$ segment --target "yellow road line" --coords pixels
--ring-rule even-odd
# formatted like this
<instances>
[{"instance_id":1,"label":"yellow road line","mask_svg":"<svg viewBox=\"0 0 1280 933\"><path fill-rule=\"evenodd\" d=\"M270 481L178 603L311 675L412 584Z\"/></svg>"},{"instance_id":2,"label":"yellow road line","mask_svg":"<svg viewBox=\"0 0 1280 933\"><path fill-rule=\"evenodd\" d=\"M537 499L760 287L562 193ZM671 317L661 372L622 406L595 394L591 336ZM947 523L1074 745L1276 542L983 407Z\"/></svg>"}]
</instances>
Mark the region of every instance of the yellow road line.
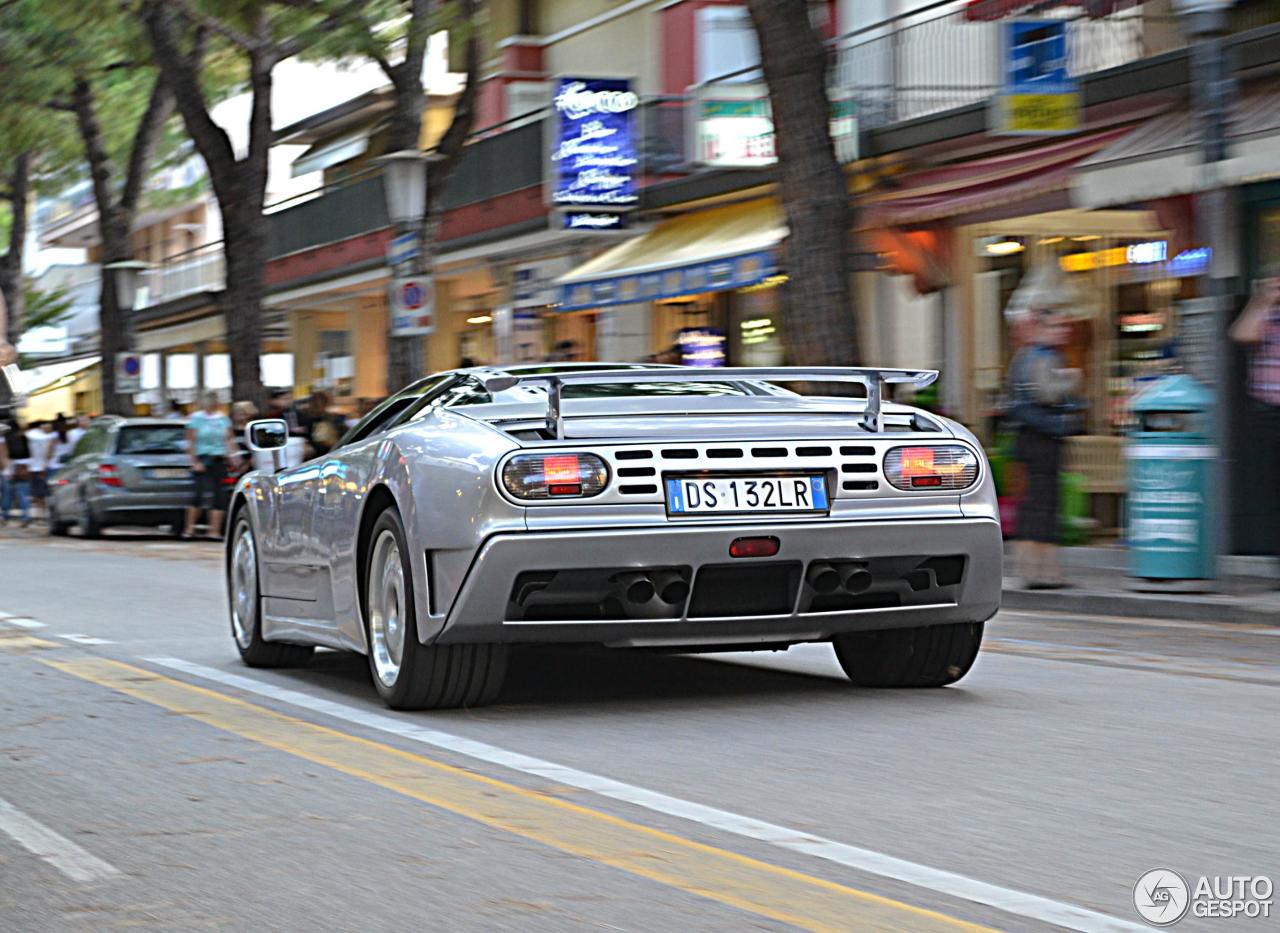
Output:
<instances>
[{"instance_id":1,"label":"yellow road line","mask_svg":"<svg viewBox=\"0 0 1280 933\"><path fill-rule=\"evenodd\" d=\"M0 649L6 650L53 649L65 647L61 644L32 636L19 632L12 634L7 630L0 630Z\"/></svg>"},{"instance_id":2,"label":"yellow road line","mask_svg":"<svg viewBox=\"0 0 1280 933\"><path fill-rule=\"evenodd\" d=\"M327 767L515 835L755 914L809 930L986 931L984 927L681 837L376 742L269 710L230 696L105 658L44 662L58 670L192 718L260 744Z\"/></svg>"}]
</instances>

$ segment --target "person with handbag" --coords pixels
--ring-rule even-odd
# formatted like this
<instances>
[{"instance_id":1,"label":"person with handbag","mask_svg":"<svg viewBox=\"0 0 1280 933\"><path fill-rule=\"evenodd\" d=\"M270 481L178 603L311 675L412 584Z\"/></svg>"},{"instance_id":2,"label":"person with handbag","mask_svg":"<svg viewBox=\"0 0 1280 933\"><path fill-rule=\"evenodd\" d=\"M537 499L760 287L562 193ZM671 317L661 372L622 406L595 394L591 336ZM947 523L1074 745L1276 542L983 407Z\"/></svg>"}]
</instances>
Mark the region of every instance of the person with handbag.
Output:
<instances>
[{"instance_id":1,"label":"person with handbag","mask_svg":"<svg viewBox=\"0 0 1280 933\"><path fill-rule=\"evenodd\" d=\"M1026 493L1018 512L1016 553L1025 585L1030 589L1055 589L1065 586L1057 553L1059 534L1059 488L1064 439L1079 432L1081 407L1078 395L1082 379L1079 369L1065 368L1061 350L1070 337L1069 319L1057 308L1032 308L1025 323L1029 339L1010 361L1008 380L1011 402L1009 414L1018 426L1016 457L1025 465Z\"/></svg>"},{"instance_id":2,"label":"person with handbag","mask_svg":"<svg viewBox=\"0 0 1280 933\"><path fill-rule=\"evenodd\" d=\"M5 460L3 494L0 498L0 515L7 524L16 500L20 512L19 518L24 528L31 523L31 450L27 436L15 418L11 418L4 433Z\"/></svg>"},{"instance_id":3,"label":"person with handbag","mask_svg":"<svg viewBox=\"0 0 1280 933\"><path fill-rule=\"evenodd\" d=\"M1280 461L1280 276L1255 280L1250 301L1228 331L1231 339L1249 349L1247 390L1253 407L1250 447L1258 462L1273 470ZM1270 532L1266 547L1274 555L1280 555L1280 497L1274 489L1267 489L1256 498L1257 521Z\"/></svg>"}]
</instances>

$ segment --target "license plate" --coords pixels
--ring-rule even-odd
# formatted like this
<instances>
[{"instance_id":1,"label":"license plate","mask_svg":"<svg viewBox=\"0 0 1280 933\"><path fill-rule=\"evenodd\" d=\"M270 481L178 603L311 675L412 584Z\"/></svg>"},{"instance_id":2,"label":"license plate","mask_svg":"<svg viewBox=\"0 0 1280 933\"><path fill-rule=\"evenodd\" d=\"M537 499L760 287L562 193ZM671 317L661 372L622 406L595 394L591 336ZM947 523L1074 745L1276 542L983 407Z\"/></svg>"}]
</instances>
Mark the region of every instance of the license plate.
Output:
<instances>
[{"instance_id":1,"label":"license plate","mask_svg":"<svg viewBox=\"0 0 1280 933\"><path fill-rule=\"evenodd\" d=\"M788 475L784 476L734 476L669 478L665 480L668 512L673 515L724 513L772 513L777 512L800 513L825 512L829 509L825 477L820 475Z\"/></svg>"},{"instance_id":2,"label":"license plate","mask_svg":"<svg viewBox=\"0 0 1280 933\"><path fill-rule=\"evenodd\" d=\"M184 479L188 478L190 474L188 470L180 468L157 468L148 471L149 478L160 480L171 480Z\"/></svg>"}]
</instances>

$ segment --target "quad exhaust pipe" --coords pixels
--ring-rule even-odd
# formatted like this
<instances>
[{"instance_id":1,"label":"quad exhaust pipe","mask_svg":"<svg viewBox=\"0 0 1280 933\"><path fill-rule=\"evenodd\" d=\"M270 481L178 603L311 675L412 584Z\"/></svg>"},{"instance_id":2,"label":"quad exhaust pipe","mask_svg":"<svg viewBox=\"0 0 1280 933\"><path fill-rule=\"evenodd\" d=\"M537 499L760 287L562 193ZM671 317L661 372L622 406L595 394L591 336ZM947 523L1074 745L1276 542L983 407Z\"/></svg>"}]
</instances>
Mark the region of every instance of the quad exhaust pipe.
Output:
<instances>
[{"instance_id":1,"label":"quad exhaust pipe","mask_svg":"<svg viewBox=\"0 0 1280 933\"><path fill-rule=\"evenodd\" d=\"M682 605L689 595L690 589L689 584L679 572L666 570L649 573L640 571L619 574L615 579L627 602L637 606L648 603L656 596L667 605Z\"/></svg>"}]
</instances>

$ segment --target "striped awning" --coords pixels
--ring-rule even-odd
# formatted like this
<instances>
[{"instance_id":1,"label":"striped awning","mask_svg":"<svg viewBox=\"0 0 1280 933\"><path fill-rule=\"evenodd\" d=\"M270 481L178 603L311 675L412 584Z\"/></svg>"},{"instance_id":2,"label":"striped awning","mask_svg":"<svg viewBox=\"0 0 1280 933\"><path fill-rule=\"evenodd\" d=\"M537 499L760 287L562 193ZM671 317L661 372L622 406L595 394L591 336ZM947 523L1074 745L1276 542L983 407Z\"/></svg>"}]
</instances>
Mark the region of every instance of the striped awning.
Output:
<instances>
[{"instance_id":1,"label":"striped awning","mask_svg":"<svg viewBox=\"0 0 1280 933\"><path fill-rule=\"evenodd\" d=\"M1069 188L1075 167L1090 156L1121 138L1130 130L1125 127L1042 144L1030 148L940 167L920 170L898 177L894 189L865 197L858 225L865 228L914 226L1000 207Z\"/></svg>"},{"instance_id":2,"label":"striped awning","mask_svg":"<svg viewBox=\"0 0 1280 933\"><path fill-rule=\"evenodd\" d=\"M779 271L779 245L788 232L780 205L774 199L762 199L683 215L661 223L647 233L613 247L558 279L561 296L558 310L565 311L634 303L739 288L759 283Z\"/></svg>"},{"instance_id":3,"label":"striped awning","mask_svg":"<svg viewBox=\"0 0 1280 933\"><path fill-rule=\"evenodd\" d=\"M1200 192L1213 184L1203 165L1198 121L1190 111L1182 110L1155 117L1080 163L1074 183L1073 204L1092 209L1136 203L1171 196ZM1280 84L1252 90L1234 103L1227 124L1227 159L1218 165L1218 183L1237 185L1280 177Z\"/></svg>"}]
</instances>

